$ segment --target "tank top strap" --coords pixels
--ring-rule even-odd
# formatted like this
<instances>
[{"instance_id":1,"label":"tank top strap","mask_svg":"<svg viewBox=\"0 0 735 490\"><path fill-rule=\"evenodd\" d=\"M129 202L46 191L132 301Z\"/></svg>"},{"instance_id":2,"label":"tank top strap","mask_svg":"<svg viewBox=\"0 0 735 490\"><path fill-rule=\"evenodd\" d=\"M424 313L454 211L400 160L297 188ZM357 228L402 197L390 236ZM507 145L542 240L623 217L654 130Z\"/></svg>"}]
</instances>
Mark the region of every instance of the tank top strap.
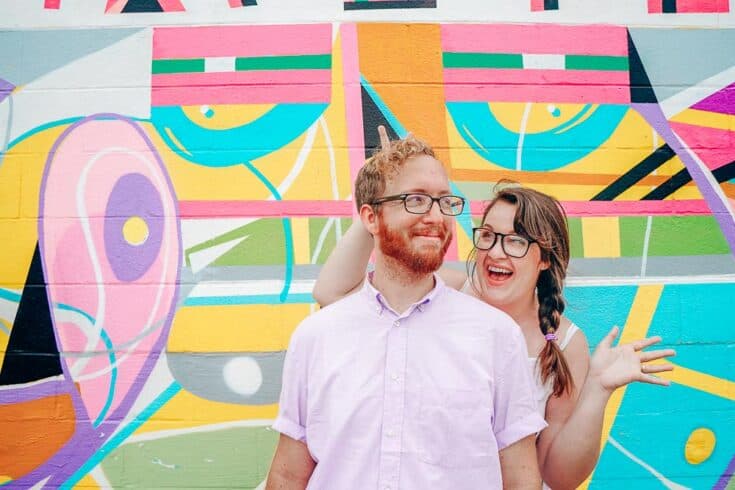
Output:
<instances>
[{"instance_id":1,"label":"tank top strap","mask_svg":"<svg viewBox=\"0 0 735 490\"><path fill-rule=\"evenodd\" d=\"M568 345L571 341L574 335L579 329L574 323L570 323L570 324L566 332L565 336L562 340L559 345L560 349L564 350Z\"/></svg>"}]
</instances>

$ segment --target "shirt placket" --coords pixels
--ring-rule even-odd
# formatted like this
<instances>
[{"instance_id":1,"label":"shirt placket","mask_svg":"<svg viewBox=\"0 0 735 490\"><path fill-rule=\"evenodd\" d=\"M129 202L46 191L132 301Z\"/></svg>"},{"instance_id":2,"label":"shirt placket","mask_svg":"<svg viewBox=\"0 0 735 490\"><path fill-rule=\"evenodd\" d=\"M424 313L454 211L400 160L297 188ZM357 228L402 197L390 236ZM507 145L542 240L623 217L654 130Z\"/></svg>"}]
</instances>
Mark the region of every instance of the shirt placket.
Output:
<instances>
[{"instance_id":1,"label":"shirt placket","mask_svg":"<svg viewBox=\"0 0 735 490\"><path fill-rule=\"evenodd\" d=\"M407 337L407 330L404 324L408 319L393 316L392 324L388 333L384 381L383 428L381 443L379 474L379 488L383 490L394 490L398 488L402 448L402 438L405 404L405 386Z\"/></svg>"}]
</instances>

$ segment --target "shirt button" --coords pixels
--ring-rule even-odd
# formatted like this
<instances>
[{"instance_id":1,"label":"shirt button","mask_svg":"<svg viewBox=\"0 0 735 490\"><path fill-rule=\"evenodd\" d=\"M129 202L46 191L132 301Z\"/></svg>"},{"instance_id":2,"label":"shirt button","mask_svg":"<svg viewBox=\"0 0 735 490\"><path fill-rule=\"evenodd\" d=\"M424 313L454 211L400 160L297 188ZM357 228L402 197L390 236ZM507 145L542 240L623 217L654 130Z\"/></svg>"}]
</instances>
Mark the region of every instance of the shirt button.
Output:
<instances>
[{"instance_id":1,"label":"shirt button","mask_svg":"<svg viewBox=\"0 0 735 490\"><path fill-rule=\"evenodd\" d=\"M392 374L391 377L392 380L397 381L399 378L400 377L396 374Z\"/></svg>"},{"instance_id":2,"label":"shirt button","mask_svg":"<svg viewBox=\"0 0 735 490\"><path fill-rule=\"evenodd\" d=\"M399 327L400 325L400 321L396 320L395 322L394 320L393 326L395 327Z\"/></svg>"},{"instance_id":3,"label":"shirt button","mask_svg":"<svg viewBox=\"0 0 735 490\"><path fill-rule=\"evenodd\" d=\"M396 433L392 430L388 430L386 434L389 437L393 437L395 434Z\"/></svg>"}]
</instances>

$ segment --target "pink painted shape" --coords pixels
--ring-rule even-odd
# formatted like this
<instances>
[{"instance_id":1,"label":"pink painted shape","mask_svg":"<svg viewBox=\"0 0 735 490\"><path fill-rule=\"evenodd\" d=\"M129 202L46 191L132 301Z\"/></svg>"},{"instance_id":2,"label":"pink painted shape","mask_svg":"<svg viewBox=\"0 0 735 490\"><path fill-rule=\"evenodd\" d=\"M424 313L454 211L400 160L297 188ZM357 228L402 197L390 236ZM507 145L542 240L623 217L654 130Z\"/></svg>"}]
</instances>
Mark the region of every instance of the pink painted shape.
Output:
<instances>
[{"instance_id":1,"label":"pink painted shape","mask_svg":"<svg viewBox=\"0 0 735 490\"><path fill-rule=\"evenodd\" d=\"M545 10L544 5L544 0L531 0L531 11L543 11Z\"/></svg>"},{"instance_id":2,"label":"pink painted shape","mask_svg":"<svg viewBox=\"0 0 735 490\"><path fill-rule=\"evenodd\" d=\"M729 0L676 0L676 7L677 13L725 13L729 12Z\"/></svg>"},{"instance_id":3,"label":"pink painted shape","mask_svg":"<svg viewBox=\"0 0 735 490\"><path fill-rule=\"evenodd\" d=\"M648 0L648 12L651 13L663 13L662 2L662 0Z\"/></svg>"},{"instance_id":4,"label":"pink painted shape","mask_svg":"<svg viewBox=\"0 0 735 490\"><path fill-rule=\"evenodd\" d=\"M119 364L110 413L118 407L131 390L138 390L146 375L141 369L148 358L160 354L151 350L168 326L166 320L175 298L179 253L178 229L175 200L169 189L168 180L153 155L154 149L133 125L119 120L90 120L65 133L50 157L44 182L41 215L41 245L50 299L53 303L64 303L87 312L102 326L114 345L121 346L136 341L135 353ZM119 177L133 172L143 174L157 187L168 216L161 218L164 238L157 259L136 282L124 282L117 279L107 260L104 239L105 214L108 196ZM105 405L110 388L110 372L85 380L85 376L109 365L106 349L99 338L88 351L86 338L76 326L54 321L57 341L62 352L98 352L78 375L71 378L77 383L90 420L95 420ZM77 205L78 194L87 210L89 232L93 249L97 257L97 274L85 237L84 224ZM62 357L66 373L76 357ZM115 353L119 359L124 355L125 347ZM107 153L111 148L123 148L127 150ZM145 332L148 322L155 327ZM130 154L139 155L147 164Z\"/></svg>"},{"instance_id":5,"label":"pink painted shape","mask_svg":"<svg viewBox=\"0 0 735 490\"><path fill-rule=\"evenodd\" d=\"M166 27L154 29L153 40L153 59L163 59L239 56L267 56L313 54L326 54L331 52L331 34L332 26L328 24L306 24L302 25L261 25L237 26Z\"/></svg>"},{"instance_id":6,"label":"pink painted shape","mask_svg":"<svg viewBox=\"0 0 735 490\"><path fill-rule=\"evenodd\" d=\"M158 0L159 4L162 8L164 12L169 12L184 11L186 10L184 6L180 0Z\"/></svg>"},{"instance_id":7,"label":"pink painted shape","mask_svg":"<svg viewBox=\"0 0 735 490\"><path fill-rule=\"evenodd\" d=\"M211 104L259 104L282 103L328 103L331 95L331 85L309 85L299 86L297 91L290 85L253 85L251 86L217 86L195 87L152 87L151 104L155 106Z\"/></svg>"},{"instance_id":8,"label":"pink painted shape","mask_svg":"<svg viewBox=\"0 0 735 490\"><path fill-rule=\"evenodd\" d=\"M305 85L329 85L331 81L331 70L326 69L322 70L281 70L226 72L166 74L157 74L152 76L151 82L153 88L168 87L184 87L188 89L204 87L267 85L287 86L291 90L299 90Z\"/></svg>"},{"instance_id":9,"label":"pink painted shape","mask_svg":"<svg viewBox=\"0 0 735 490\"><path fill-rule=\"evenodd\" d=\"M47 9L59 9L60 7L61 0L44 0L44 8Z\"/></svg>"},{"instance_id":10,"label":"pink painted shape","mask_svg":"<svg viewBox=\"0 0 735 490\"><path fill-rule=\"evenodd\" d=\"M449 84L444 87L446 101L511 102L545 102L568 103L630 103L630 92L628 86L613 86L609 85L597 86L573 85L519 85Z\"/></svg>"},{"instance_id":11,"label":"pink painted shape","mask_svg":"<svg viewBox=\"0 0 735 490\"><path fill-rule=\"evenodd\" d=\"M108 0L105 9L105 13L121 13L123 9L127 2L127 0Z\"/></svg>"},{"instance_id":12,"label":"pink painted shape","mask_svg":"<svg viewBox=\"0 0 735 490\"><path fill-rule=\"evenodd\" d=\"M449 68L444 70L444 84L514 84L531 85L536 84L546 86L553 90L557 84L585 85L606 85L629 86L629 73L624 71L571 70L531 69L477 69Z\"/></svg>"},{"instance_id":13,"label":"pink painted shape","mask_svg":"<svg viewBox=\"0 0 735 490\"><path fill-rule=\"evenodd\" d=\"M279 218L284 217L348 217L352 215L354 205L353 201L179 201L179 214L182 219L249 217ZM710 215L711 211L704 200L664 200L662 201L567 201L562 203L568 214L575 216L588 215L592 216L643 215ZM487 203L486 201L476 200L469 203L472 215L481 216Z\"/></svg>"},{"instance_id":14,"label":"pink painted shape","mask_svg":"<svg viewBox=\"0 0 735 490\"><path fill-rule=\"evenodd\" d=\"M670 126L688 148L694 152L706 165L711 171L723 165L735 160L735 132L733 131L711 128L681 123L671 122Z\"/></svg>"},{"instance_id":15,"label":"pink painted shape","mask_svg":"<svg viewBox=\"0 0 735 490\"><path fill-rule=\"evenodd\" d=\"M343 81L346 109L345 109L351 182L354 182L360 169L365 161L364 144L362 101L360 78L357 26L353 24L341 24L340 29L343 72ZM352 205L353 217L357 216L357 208Z\"/></svg>"},{"instance_id":16,"label":"pink painted shape","mask_svg":"<svg viewBox=\"0 0 735 490\"><path fill-rule=\"evenodd\" d=\"M485 25L441 24L442 50L446 52L511 53L538 54L573 54L623 56L628 56L627 29L621 26L599 25L570 26L547 24L497 24Z\"/></svg>"}]
</instances>

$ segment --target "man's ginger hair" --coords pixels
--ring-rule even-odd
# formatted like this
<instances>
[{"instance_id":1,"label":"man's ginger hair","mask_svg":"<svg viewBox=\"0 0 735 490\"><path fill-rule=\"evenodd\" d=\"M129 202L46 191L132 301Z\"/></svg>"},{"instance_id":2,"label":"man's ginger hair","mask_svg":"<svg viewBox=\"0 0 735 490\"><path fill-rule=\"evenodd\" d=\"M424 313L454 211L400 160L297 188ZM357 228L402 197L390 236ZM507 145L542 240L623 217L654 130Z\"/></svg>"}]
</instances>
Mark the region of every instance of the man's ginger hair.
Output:
<instances>
[{"instance_id":1,"label":"man's ginger hair","mask_svg":"<svg viewBox=\"0 0 735 490\"><path fill-rule=\"evenodd\" d=\"M354 197L358 211L363 204L369 204L382 196L386 187L386 183L396 175L402 166L408 159L416 156L425 155L435 158L435 154L432 148L425 142L410 134L405 138L391 141L389 147L378 150L373 156L368 159L358 173L355 183L355 190Z\"/></svg>"}]
</instances>

